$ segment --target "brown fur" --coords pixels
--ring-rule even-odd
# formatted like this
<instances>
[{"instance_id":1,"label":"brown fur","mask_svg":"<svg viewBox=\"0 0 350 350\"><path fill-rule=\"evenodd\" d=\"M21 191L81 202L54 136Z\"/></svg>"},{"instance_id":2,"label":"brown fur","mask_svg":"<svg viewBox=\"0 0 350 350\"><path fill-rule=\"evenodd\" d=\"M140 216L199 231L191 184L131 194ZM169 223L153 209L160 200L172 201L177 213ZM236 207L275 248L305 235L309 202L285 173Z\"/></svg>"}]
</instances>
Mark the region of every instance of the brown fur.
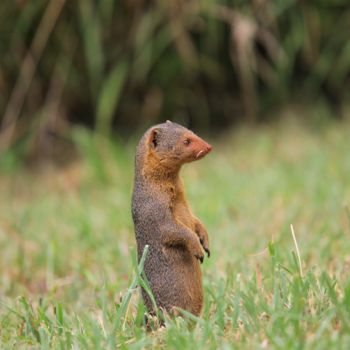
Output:
<instances>
[{"instance_id":1,"label":"brown fur","mask_svg":"<svg viewBox=\"0 0 350 350\"><path fill-rule=\"evenodd\" d=\"M146 132L140 141L136 152L135 171L135 180L133 196L132 211L139 258L140 260L145 244L149 245L149 252L144 265L144 271L158 306L171 314L176 306L197 315L201 313L203 302L203 294L200 264L204 258L204 249L209 256L210 252L207 232L203 225L192 213L187 202L184 191L184 187L179 175L180 168L184 164L201 158L211 150L211 146L187 129L175 123L167 122L153 127ZM151 300L143 289L142 293L145 303L149 311L153 311Z\"/></svg>"}]
</instances>

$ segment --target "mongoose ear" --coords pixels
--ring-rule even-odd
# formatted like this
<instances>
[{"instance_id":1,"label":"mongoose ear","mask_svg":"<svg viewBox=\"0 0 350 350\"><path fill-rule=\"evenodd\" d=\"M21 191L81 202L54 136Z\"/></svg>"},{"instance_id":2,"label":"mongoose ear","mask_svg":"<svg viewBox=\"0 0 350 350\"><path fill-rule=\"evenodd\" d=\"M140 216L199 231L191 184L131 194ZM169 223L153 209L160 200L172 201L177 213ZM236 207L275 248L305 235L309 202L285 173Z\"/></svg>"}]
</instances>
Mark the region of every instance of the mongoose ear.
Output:
<instances>
[{"instance_id":1,"label":"mongoose ear","mask_svg":"<svg viewBox=\"0 0 350 350\"><path fill-rule=\"evenodd\" d=\"M156 148L158 146L159 136L159 130L156 128L155 128L151 130L149 138L149 144L152 148Z\"/></svg>"}]
</instances>

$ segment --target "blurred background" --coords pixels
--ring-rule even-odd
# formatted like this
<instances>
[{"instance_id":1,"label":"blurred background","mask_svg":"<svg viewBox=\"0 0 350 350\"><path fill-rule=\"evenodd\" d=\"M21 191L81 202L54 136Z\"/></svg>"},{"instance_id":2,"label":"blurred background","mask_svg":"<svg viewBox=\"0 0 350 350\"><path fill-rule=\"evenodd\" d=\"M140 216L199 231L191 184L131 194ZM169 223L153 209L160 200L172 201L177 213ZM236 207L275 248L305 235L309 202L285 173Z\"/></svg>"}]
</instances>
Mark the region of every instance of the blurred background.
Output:
<instances>
[{"instance_id":1,"label":"blurred background","mask_svg":"<svg viewBox=\"0 0 350 350\"><path fill-rule=\"evenodd\" d=\"M221 130L243 123L255 125L280 119L284 111L292 106L317 110L300 116L316 124L327 118L341 119L350 93L350 7L347 0L279 1L254 0L250 1L191 0L161 1L80 0L75 1L55 0L17 1L2 1L0 8L0 153L11 148L25 158L38 154L51 157L57 153L62 154L62 147L70 147L72 126L81 125L101 135L119 135L122 139L152 124L169 119L182 123L192 128L216 135Z\"/></svg>"},{"instance_id":2,"label":"blurred background","mask_svg":"<svg viewBox=\"0 0 350 350\"><path fill-rule=\"evenodd\" d=\"M40 343L42 349L55 348L114 349L115 337L127 349L164 348L231 348L230 339L245 349L266 348L291 349L349 349L350 315L350 161L349 152L350 108L350 0L171 0L69 0L13 0L0 3L0 348L33 348ZM149 126L168 119L178 122L190 128L214 146L213 152L200 161L184 167L182 173L190 206L208 229L212 255L202 264L205 295L203 333L198 326L194 336L179 326L151 337L139 327L144 319L142 306L132 285L137 265L133 224L130 213L135 147L140 136ZM290 224L294 227L300 250L297 261ZM121 306L132 294L133 298L126 310Z\"/></svg>"}]
</instances>

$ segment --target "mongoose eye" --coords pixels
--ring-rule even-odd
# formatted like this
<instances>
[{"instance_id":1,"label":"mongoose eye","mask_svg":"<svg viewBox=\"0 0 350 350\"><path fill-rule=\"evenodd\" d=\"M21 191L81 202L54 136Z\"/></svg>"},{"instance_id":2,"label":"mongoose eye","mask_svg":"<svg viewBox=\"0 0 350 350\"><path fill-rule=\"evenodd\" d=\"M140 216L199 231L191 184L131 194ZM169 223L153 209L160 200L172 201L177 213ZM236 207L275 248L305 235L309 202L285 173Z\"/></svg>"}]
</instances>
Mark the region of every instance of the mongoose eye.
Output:
<instances>
[{"instance_id":1,"label":"mongoose eye","mask_svg":"<svg viewBox=\"0 0 350 350\"><path fill-rule=\"evenodd\" d=\"M186 139L182 142L185 143L183 144L187 146L191 144L191 140L190 139Z\"/></svg>"}]
</instances>

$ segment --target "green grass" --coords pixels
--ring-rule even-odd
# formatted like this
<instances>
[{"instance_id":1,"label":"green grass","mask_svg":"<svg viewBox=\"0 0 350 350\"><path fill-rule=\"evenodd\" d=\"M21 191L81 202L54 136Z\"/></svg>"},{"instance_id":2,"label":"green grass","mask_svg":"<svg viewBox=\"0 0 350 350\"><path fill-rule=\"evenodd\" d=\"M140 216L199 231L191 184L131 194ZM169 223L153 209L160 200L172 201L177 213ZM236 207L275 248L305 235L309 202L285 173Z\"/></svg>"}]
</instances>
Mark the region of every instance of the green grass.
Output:
<instances>
[{"instance_id":1,"label":"green grass","mask_svg":"<svg viewBox=\"0 0 350 350\"><path fill-rule=\"evenodd\" d=\"M319 131L289 123L253 130L242 129L224 136L208 157L183 169L188 196L194 211L208 227L212 256L203 263L203 280L205 291L205 304L202 316L192 330L182 318L168 321L167 328L147 333L143 325L143 308L137 289L133 288L138 279L133 229L130 212L132 184L134 142L125 146L94 139L82 131L75 135L81 148L82 160L64 169L47 168L34 172L18 169L12 173L3 171L0 179L0 349L38 348L77 349L133 349L150 348L228 349L232 348L259 349L348 349L350 345L350 214L350 182L349 123L331 124ZM300 266L290 227L292 223L300 251Z\"/></svg>"}]
</instances>

